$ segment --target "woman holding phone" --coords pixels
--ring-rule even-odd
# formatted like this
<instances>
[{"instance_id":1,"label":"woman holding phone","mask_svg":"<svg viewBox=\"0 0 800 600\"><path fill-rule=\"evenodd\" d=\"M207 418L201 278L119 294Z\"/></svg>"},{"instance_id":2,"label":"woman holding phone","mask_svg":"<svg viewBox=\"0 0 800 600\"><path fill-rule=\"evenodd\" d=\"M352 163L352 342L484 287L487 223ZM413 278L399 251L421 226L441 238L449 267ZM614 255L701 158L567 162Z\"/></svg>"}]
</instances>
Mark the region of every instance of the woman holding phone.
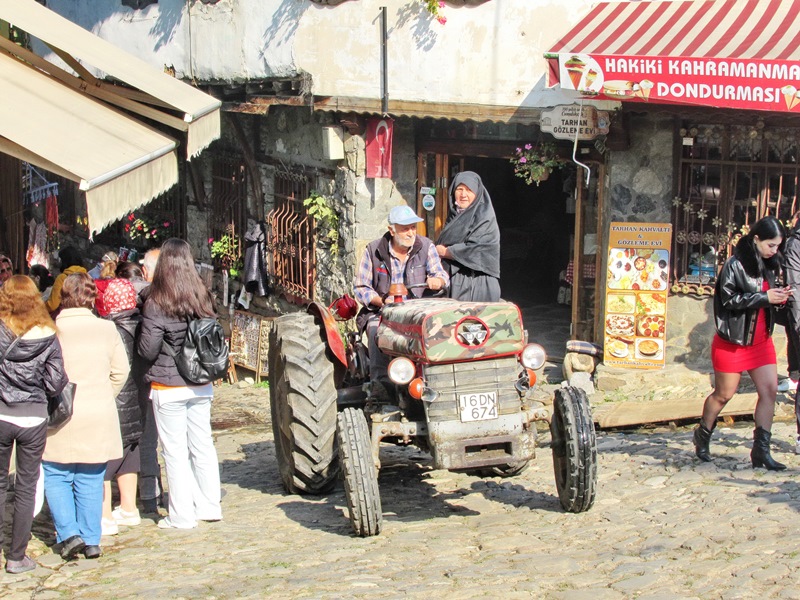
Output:
<instances>
[{"instance_id":1,"label":"woman holding phone","mask_svg":"<svg viewBox=\"0 0 800 600\"><path fill-rule=\"evenodd\" d=\"M714 312L716 331L712 345L712 362L714 370L715 388L705 401L701 422L694 432L696 455L703 461L712 461L708 446L719 414L737 390L742 372L747 371L756 386L758 397L754 414L755 428L751 460L754 468L761 467L771 470L782 470L787 467L772 458L770 452L771 429L777 392L777 376L776 353L771 337L774 322L773 307L785 304L792 294L791 287L778 285L781 268L785 231L781 223L774 217L769 216L758 220L736 245L733 254L725 263L717 279L714 298Z\"/></svg>"}]
</instances>

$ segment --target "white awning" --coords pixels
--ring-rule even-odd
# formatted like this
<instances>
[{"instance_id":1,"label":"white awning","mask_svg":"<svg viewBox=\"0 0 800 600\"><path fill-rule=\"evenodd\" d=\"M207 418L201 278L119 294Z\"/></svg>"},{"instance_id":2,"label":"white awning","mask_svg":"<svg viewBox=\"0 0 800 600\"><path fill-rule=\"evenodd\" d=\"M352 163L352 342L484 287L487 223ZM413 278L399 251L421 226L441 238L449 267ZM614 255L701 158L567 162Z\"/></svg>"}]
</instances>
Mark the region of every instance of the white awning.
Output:
<instances>
[{"instance_id":1,"label":"white awning","mask_svg":"<svg viewBox=\"0 0 800 600\"><path fill-rule=\"evenodd\" d=\"M23 30L46 44L79 74L78 86L65 81L64 75L72 76L51 63L41 60L36 66L57 78L105 101L187 132L187 157L191 158L220 136L220 101L189 85L170 76L156 68L44 7L34 0L1 0L0 5L0 18ZM78 60L136 89L132 90L96 80ZM25 50L14 44L15 49L3 44L3 49L29 60ZM178 112L178 118L170 114L170 110Z\"/></svg>"},{"instance_id":2,"label":"white awning","mask_svg":"<svg viewBox=\"0 0 800 600\"><path fill-rule=\"evenodd\" d=\"M0 79L3 83L0 101L0 151L4 152L80 183L80 189L85 191L90 232L96 232L172 187L178 180L176 141L93 98L76 91L15 58L0 52Z\"/></svg>"}]
</instances>

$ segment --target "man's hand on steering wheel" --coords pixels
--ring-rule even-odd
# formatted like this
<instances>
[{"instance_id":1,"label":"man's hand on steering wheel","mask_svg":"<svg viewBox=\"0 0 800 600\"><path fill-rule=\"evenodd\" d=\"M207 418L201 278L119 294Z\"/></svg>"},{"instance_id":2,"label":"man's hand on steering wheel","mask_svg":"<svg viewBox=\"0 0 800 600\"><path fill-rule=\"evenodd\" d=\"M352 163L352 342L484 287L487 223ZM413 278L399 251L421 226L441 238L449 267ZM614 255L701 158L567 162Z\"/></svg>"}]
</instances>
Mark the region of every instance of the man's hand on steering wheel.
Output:
<instances>
[{"instance_id":1,"label":"man's hand on steering wheel","mask_svg":"<svg viewBox=\"0 0 800 600\"><path fill-rule=\"evenodd\" d=\"M443 279L436 277L428 277L426 280L427 287L433 291L437 291L442 289L445 287L445 283Z\"/></svg>"}]
</instances>

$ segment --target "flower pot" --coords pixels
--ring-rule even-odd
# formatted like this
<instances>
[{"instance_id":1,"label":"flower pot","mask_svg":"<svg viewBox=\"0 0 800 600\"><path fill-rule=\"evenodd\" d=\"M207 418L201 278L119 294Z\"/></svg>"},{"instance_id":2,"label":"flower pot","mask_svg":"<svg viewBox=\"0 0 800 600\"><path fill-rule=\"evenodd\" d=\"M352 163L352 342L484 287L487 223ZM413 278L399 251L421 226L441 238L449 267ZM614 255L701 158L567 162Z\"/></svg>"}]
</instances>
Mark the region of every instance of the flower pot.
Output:
<instances>
[{"instance_id":1,"label":"flower pot","mask_svg":"<svg viewBox=\"0 0 800 600\"><path fill-rule=\"evenodd\" d=\"M533 178L537 183L538 184L539 182L546 181L551 173L551 169L549 168L545 168L538 177L533 177Z\"/></svg>"}]
</instances>

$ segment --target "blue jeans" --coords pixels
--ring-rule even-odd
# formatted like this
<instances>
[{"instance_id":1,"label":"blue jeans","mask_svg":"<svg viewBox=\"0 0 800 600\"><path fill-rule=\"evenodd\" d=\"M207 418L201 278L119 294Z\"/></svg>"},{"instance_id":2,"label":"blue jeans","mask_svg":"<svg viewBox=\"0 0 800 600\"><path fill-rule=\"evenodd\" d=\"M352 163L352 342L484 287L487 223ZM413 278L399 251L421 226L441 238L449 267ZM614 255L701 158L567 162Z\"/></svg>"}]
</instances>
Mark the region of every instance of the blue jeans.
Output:
<instances>
[{"instance_id":1,"label":"blue jeans","mask_svg":"<svg viewBox=\"0 0 800 600\"><path fill-rule=\"evenodd\" d=\"M96 464L86 464L80 463L64 464L45 461L43 465L45 476L45 494L56 529L58 543L76 535L80 536L87 545L99 545L101 536L101 524L103 501L104 478L106 463Z\"/></svg>"}]
</instances>

